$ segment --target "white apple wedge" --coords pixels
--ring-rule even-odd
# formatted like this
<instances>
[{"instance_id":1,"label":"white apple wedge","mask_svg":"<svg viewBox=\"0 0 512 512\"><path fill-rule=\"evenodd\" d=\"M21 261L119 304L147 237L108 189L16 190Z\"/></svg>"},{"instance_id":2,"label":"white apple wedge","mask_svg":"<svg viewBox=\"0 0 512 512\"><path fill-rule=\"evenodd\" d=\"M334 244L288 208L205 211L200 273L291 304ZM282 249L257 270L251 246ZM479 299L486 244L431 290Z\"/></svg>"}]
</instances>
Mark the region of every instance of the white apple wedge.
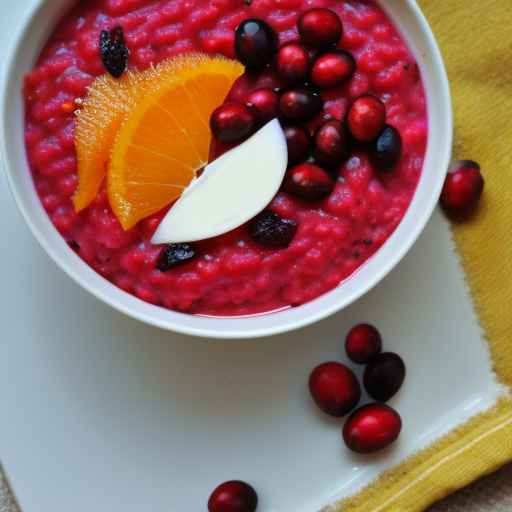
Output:
<instances>
[{"instance_id":1,"label":"white apple wedge","mask_svg":"<svg viewBox=\"0 0 512 512\"><path fill-rule=\"evenodd\" d=\"M250 138L206 166L202 175L191 183L172 207L159 225L152 239L153 244L191 242L207 239L223 234L236 228L253 218L267 206L279 189L284 177L288 161L287 146L285 136L278 120L274 119L264 126Z\"/></svg>"}]
</instances>

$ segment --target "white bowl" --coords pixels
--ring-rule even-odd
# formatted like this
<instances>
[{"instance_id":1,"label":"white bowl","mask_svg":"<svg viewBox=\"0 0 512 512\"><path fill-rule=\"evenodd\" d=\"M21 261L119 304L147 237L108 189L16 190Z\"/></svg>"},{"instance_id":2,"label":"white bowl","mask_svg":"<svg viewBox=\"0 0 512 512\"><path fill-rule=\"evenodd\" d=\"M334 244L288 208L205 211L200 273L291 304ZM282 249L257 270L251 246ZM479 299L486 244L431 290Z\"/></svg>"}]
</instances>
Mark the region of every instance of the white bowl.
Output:
<instances>
[{"instance_id":1,"label":"white bowl","mask_svg":"<svg viewBox=\"0 0 512 512\"><path fill-rule=\"evenodd\" d=\"M451 155L452 133L452 116L449 86L442 58L432 32L415 1L409 0L382 3L384 8L398 27L418 62L426 91L428 105L429 127L428 145L422 175L412 202L400 225L379 251L353 275L333 290L302 306L266 315L240 318L209 318L183 314L148 304L121 290L100 276L73 253L52 225L37 196L27 162L24 143L23 101L20 93L23 75L31 69L42 47L65 8L72 4L73 0L39 0L27 15L26 22L21 26L7 62L7 73L2 95L2 130L1 141L5 167L14 198L32 232L46 251L61 268L79 284L104 302L130 316L158 327L186 334L215 338L252 338L285 332L316 322L346 307L371 289L393 269L415 242L427 223L438 200Z\"/></svg>"}]
</instances>

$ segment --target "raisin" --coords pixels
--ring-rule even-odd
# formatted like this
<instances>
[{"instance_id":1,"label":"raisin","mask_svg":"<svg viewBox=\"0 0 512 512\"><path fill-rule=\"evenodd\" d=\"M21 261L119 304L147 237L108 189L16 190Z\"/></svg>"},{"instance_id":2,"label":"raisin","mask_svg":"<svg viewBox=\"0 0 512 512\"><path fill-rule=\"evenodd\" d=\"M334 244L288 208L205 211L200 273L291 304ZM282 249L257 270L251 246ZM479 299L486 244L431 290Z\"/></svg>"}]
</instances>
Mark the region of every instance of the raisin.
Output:
<instances>
[{"instance_id":1,"label":"raisin","mask_svg":"<svg viewBox=\"0 0 512 512\"><path fill-rule=\"evenodd\" d=\"M297 224L294 220L283 219L277 214L269 210L264 210L249 223L249 234L254 241L262 246L274 248L285 248L289 246L297 231Z\"/></svg>"},{"instance_id":2,"label":"raisin","mask_svg":"<svg viewBox=\"0 0 512 512\"><path fill-rule=\"evenodd\" d=\"M124 33L120 25L109 31L105 30L101 31L100 38L100 49L102 61L108 72L115 78L119 78L127 68L129 55L129 51L125 44Z\"/></svg>"},{"instance_id":3,"label":"raisin","mask_svg":"<svg viewBox=\"0 0 512 512\"><path fill-rule=\"evenodd\" d=\"M185 243L180 243L176 244L170 244L164 249L158 259L156 267L159 271L165 272L175 267L185 263L195 258L197 254L195 248L189 244Z\"/></svg>"}]
</instances>

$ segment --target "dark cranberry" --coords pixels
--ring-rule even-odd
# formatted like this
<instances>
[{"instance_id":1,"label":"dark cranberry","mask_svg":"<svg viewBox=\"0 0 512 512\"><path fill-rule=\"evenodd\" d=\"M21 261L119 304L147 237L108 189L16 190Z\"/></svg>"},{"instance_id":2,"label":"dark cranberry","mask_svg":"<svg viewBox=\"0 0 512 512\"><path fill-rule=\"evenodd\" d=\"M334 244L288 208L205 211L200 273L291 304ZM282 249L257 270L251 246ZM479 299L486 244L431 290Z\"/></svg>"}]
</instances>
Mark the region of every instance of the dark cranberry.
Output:
<instances>
[{"instance_id":1,"label":"dark cranberry","mask_svg":"<svg viewBox=\"0 0 512 512\"><path fill-rule=\"evenodd\" d=\"M371 358L380 353L382 349L382 341L380 333L374 326L367 324L358 324L351 329L347 335L345 342L345 347L348 357L353 361L360 364L365 364L369 362Z\"/></svg>"},{"instance_id":2,"label":"dark cranberry","mask_svg":"<svg viewBox=\"0 0 512 512\"><path fill-rule=\"evenodd\" d=\"M283 93L280 99L280 110L284 117L292 121L301 122L309 121L310 120L320 113L323 107L323 101L319 95L306 89L294 89Z\"/></svg>"},{"instance_id":3,"label":"dark cranberry","mask_svg":"<svg viewBox=\"0 0 512 512\"><path fill-rule=\"evenodd\" d=\"M303 43L316 48L324 48L336 45L342 36L343 28L341 21L337 14L331 10L324 8L313 8L303 13L300 17L298 23L298 30Z\"/></svg>"},{"instance_id":4,"label":"dark cranberry","mask_svg":"<svg viewBox=\"0 0 512 512\"><path fill-rule=\"evenodd\" d=\"M400 133L392 125L386 125L374 143L371 152L372 161L377 169L381 171L389 171L393 169L400 159L402 150L402 143Z\"/></svg>"},{"instance_id":5,"label":"dark cranberry","mask_svg":"<svg viewBox=\"0 0 512 512\"><path fill-rule=\"evenodd\" d=\"M405 378L406 370L405 365L401 357L394 353L389 352L387 353L381 353L372 358L366 368L364 374L364 384L365 388L371 397L379 401L386 402L397 393L402 385Z\"/></svg>"},{"instance_id":6,"label":"dark cranberry","mask_svg":"<svg viewBox=\"0 0 512 512\"><path fill-rule=\"evenodd\" d=\"M319 56L315 61L312 67L310 76L312 83L321 88L331 88L339 86L348 80L353 74L356 68L356 63L354 58L350 53L343 50L336 50Z\"/></svg>"},{"instance_id":7,"label":"dark cranberry","mask_svg":"<svg viewBox=\"0 0 512 512\"><path fill-rule=\"evenodd\" d=\"M228 481L218 486L211 495L208 502L208 512L255 512L258 504L258 497L253 487L246 483L241 481Z\"/></svg>"},{"instance_id":8,"label":"dark cranberry","mask_svg":"<svg viewBox=\"0 0 512 512\"><path fill-rule=\"evenodd\" d=\"M247 99L247 106L255 112L259 122L261 123L265 123L278 116L279 108L279 97L271 88L259 88L250 93Z\"/></svg>"},{"instance_id":9,"label":"dark cranberry","mask_svg":"<svg viewBox=\"0 0 512 512\"><path fill-rule=\"evenodd\" d=\"M386 118L386 111L385 106L380 99L372 95L363 95L356 99L352 104L348 112L347 118L347 122L350 132L355 139L361 142L367 142L373 140L378 137L384 127Z\"/></svg>"},{"instance_id":10,"label":"dark cranberry","mask_svg":"<svg viewBox=\"0 0 512 512\"><path fill-rule=\"evenodd\" d=\"M445 181L441 196L441 203L445 211L453 215L466 215L470 213L474 210L483 191L484 185L484 180L480 171L480 167L476 162L469 160L462 160L452 164Z\"/></svg>"},{"instance_id":11,"label":"dark cranberry","mask_svg":"<svg viewBox=\"0 0 512 512\"><path fill-rule=\"evenodd\" d=\"M314 164L306 162L293 167L287 171L284 182L284 189L291 194L306 200L319 200L329 195L332 191L334 187L334 181L328 173L322 168Z\"/></svg>"},{"instance_id":12,"label":"dark cranberry","mask_svg":"<svg viewBox=\"0 0 512 512\"><path fill-rule=\"evenodd\" d=\"M232 143L240 141L250 135L254 128L255 122L254 115L248 107L242 104L231 102L227 102L215 109L210 118L210 125L213 135L223 142Z\"/></svg>"},{"instance_id":13,"label":"dark cranberry","mask_svg":"<svg viewBox=\"0 0 512 512\"><path fill-rule=\"evenodd\" d=\"M165 272L173 268L189 261L196 257L196 250L190 244L184 243L180 243L176 244L170 244L161 253L156 266L158 270Z\"/></svg>"},{"instance_id":14,"label":"dark cranberry","mask_svg":"<svg viewBox=\"0 0 512 512\"><path fill-rule=\"evenodd\" d=\"M305 161L309 155L310 147L310 138L307 132L303 128L296 126L288 126L284 128L285 136L287 141L288 153L288 164L293 165Z\"/></svg>"},{"instance_id":15,"label":"dark cranberry","mask_svg":"<svg viewBox=\"0 0 512 512\"><path fill-rule=\"evenodd\" d=\"M329 166L334 166L340 164L348 155L348 146L347 139L343 125L339 120L329 120L319 127L315 133L314 142L314 158L322 164Z\"/></svg>"},{"instance_id":16,"label":"dark cranberry","mask_svg":"<svg viewBox=\"0 0 512 512\"><path fill-rule=\"evenodd\" d=\"M336 362L327 362L316 367L311 374L309 378L309 389L314 401L321 410L327 414L337 417L343 416L352 410L359 402L361 395L361 391L359 383L353 371L344 365Z\"/></svg>"},{"instance_id":17,"label":"dark cranberry","mask_svg":"<svg viewBox=\"0 0 512 512\"><path fill-rule=\"evenodd\" d=\"M302 45L295 43L290 43L281 47L278 51L276 59L276 69L279 76L289 84L292 84L304 81L309 71L309 57L308 53Z\"/></svg>"},{"instance_id":18,"label":"dark cranberry","mask_svg":"<svg viewBox=\"0 0 512 512\"><path fill-rule=\"evenodd\" d=\"M295 236L297 229L297 224L294 220L283 219L277 214L269 210L264 210L249 223L249 234L254 241L262 246L274 248L287 248Z\"/></svg>"},{"instance_id":19,"label":"dark cranberry","mask_svg":"<svg viewBox=\"0 0 512 512\"><path fill-rule=\"evenodd\" d=\"M115 78L119 78L127 68L129 55L129 51L125 44L124 33L122 27L118 26L110 31L104 30L100 32L100 51L103 64L109 73Z\"/></svg>"},{"instance_id":20,"label":"dark cranberry","mask_svg":"<svg viewBox=\"0 0 512 512\"><path fill-rule=\"evenodd\" d=\"M352 413L346 421L343 430L343 438L348 448L355 452L364 454L378 451L392 444L398 437L401 431L402 423L400 416L395 410L388 406L383 404L374 403L363 406Z\"/></svg>"},{"instance_id":21,"label":"dark cranberry","mask_svg":"<svg viewBox=\"0 0 512 512\"><path fill-rule=\"evenodd\" d=\"M247 19L240 23L235 32L235 49L238 59L248 68L252 70L260 70L270 62L276 52L278 39L276 34L272 28L264 21L259 19Z\"/></svg>"}]
</instances>

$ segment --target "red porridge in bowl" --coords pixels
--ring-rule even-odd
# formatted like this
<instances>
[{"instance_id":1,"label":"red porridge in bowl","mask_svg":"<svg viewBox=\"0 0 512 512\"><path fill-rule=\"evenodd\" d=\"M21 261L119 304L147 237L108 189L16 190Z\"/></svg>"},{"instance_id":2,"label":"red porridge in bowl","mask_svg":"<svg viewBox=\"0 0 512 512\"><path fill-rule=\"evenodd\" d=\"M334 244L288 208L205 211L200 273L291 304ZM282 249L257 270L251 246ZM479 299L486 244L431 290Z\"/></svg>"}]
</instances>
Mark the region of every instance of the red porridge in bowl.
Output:
<instances>
[{"instance_id":1,"label":"red porridge in bowl","mask_svg":"<svg viewBox=\"0 0 512 512\"><path fill-rule=\"evenodd\" d=\"M61 20L24 83L26 111L25 133L27 153L37 193L52 222L74 251L89 265L115 285L145 301L174 310L197 314L227 316L263 313L305 303L338 286L378 250L398 226L411 201L421 174L427 139L427 117L425 96L416 60L383 10L373 1L339 0L94 0L81 2ZM246 71L231 86L225 102L212 115L211 159L236 146L232 133L256 130L273 117L278 117L288 143L288 168L281 187L269 205L256 218L218 237L169 245L152 243L153 236L172 204L126 227L112 209L105 182L88 206L77 211L72 199L79 184L75 132L79 107L94 80L107 72L101 48L101 34L111 36L118 27L125 45L128 69L138 73L178 55L201 53L245 61ZM252 40L263 34L269 41Z\"/></svg>"}]
</instances>

